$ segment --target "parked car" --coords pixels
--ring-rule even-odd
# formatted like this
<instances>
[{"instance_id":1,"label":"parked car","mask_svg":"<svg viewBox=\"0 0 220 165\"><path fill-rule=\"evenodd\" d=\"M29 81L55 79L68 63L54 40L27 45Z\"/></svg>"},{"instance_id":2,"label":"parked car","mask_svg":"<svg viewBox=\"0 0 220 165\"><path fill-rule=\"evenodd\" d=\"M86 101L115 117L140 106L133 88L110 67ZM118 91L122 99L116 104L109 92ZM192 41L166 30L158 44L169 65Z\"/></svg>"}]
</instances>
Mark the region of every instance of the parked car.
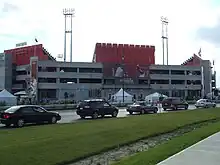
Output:
<instances>
[{"instance_id":1,"label":"parked car","mask_svg":"<svg viewBox=\"0 0 220 165\"><path fill-rule=\"evenodd\" d=\"M211 100L205 99L201 99L197 101L195 105L197 109L198 108L205 108L216 107L216 103L212 102Z\"/></svg>"},{"instance_id":2,"label":"parked car","mask_svg":"<svg viewBox=\"0 0 220 165\"><path fill-rule=\"evenodd\" d=\"M168 109L174 110L183 109L187 110L189 106L187 102L183 99L176 97L167 97L169 98L165 98L162 102L162 108L166 111Z\"/></svg>"},{"instance_id":3,"label":"parked car","mask_svg":"<svg viewBox=\"0 0 220 165\"><path fill-rule=\"evenodd\" d=\"M157 106L155 106L151 104L149 104L145 102L135 102L137 103L133 103L133 104L128 106L127 111L128 112L131 114L134 114L132 113L137 112L141 114L146 114L144 113L150 112L157 113L158 111L158 110Z\"/></svg>"},{"instance_id":4,"label":"parked car","mask_svg":"<svg viewBox=\"0 0 220 165\"><path fill-rule=\"evenodd\" d=\"M106 101L102 99L93 99L89 100L85 100L79 103L78 107L77 105L77 109L76 113L82 118L86 118L84 117L90 116L94 119L98 118L99 116L104 117L106 115L112 115L112 117L117 117L118 113L118 108L110 104Z\"/></svg>"},{"instance_id":5,"label":"parked car","mask_svg":"<svg viewBox=\"0 0 220 165\"><path fill-rule=\"evenodd\" d=\"M8 127L12 125L16 126L17 127L22 127L27 123L40 123L47 122L53 124L57 123L57 121L61 120L61 117L58 112L50 112L46 110L42 107L33 105L22 105L20 106L13 106L9 108L0 114L0 122Z\"/></svg>"}]
</instances>

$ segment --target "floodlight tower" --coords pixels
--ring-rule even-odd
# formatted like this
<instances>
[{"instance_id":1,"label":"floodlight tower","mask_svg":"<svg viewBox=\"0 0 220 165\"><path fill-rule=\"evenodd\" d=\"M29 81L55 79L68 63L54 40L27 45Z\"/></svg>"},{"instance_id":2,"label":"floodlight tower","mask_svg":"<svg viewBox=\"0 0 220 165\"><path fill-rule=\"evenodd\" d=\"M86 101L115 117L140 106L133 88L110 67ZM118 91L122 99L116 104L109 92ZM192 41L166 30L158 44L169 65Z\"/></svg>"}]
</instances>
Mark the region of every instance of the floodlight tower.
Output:
<instances>
[{"instance_id":1,"label":"floodlight tower","mask_svg":"<svg viewBox=\"0 0 220 165\"><path fill-rule=\"evenodd\" d=\"M168 64L168 59L169 61L168 54L168 20L167 18L162 16L161 18L162 28L162 42L163 56L163 65L165 65L165 40L166 42L166 47L167 61L167 66Z\"/></svg>"},{"instance_id":2,"label":"floodlight tower","mask_svg":"<svg viewBox=\"0 0 220 165\"><path fill-rule=\"evenodd\" d=\"M71 8L67 9L66 7L64 10L63 8L63 14L65 18L65 25L64 23L65 28L64 31L65 29L64 40L64 61L66 61L66 37L67 33L70 33L71 36L70 41L70 62L72 62L72 18L74 17L75 13L75 9ZM67 18L70 18L70 30L67 30Z\"/></svg>"}]
</instances>

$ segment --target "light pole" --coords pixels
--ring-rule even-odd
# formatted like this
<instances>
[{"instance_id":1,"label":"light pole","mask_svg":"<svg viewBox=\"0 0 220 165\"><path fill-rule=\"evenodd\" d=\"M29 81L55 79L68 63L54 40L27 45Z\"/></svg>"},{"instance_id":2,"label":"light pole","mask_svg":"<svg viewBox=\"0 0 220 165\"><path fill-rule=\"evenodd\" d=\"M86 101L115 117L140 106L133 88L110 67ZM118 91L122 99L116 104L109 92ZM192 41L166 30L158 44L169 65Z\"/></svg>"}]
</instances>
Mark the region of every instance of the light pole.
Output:
<instances>
[{"instance_id":1,"label":"light pole","mask_svg":"<svg viewBox=\"0 0 220 165\"><path fill-rule=\"evenodd\" d=\"M124 102L124 86L125 84L124 85L125 72L124 71L125 69L124 64L125 66L124 61L124 57L125 59L124 54L122 51L122 59L123 73L123 81L122 85L123 93L123 104Z\"/></svg>"},{"instance_id":2,"label":"light pole","mask_svg":"<svg viewBox=\"0 0 220 165\"><path fill-rule=\"evenodd\" d=\"M63 14L65 18L64 26L65 30L64 37L64 61L66 61L66 34L69 33L71 34L70 43L70 62L72 62L72 17L74 17L75 13L75 9L71 8L69 9L63 9ZM67 17L70 17L70 30L67 30Z\"/></svg>"},{"instance_id":3,"label":"light pole","mask_svg":"<svg viewBox=\"0 0 220 165\"><path fill-rule=\"evenodd\" d=\"M162 42L163 56L163 66L165 63L165 43L164 43L166 39L166 47L167 61L167 66L168 64L168 59L169 61L168 56L168 20L167 18L162 16L161 18L162 28Z\"/></svg>"}]
</instances>

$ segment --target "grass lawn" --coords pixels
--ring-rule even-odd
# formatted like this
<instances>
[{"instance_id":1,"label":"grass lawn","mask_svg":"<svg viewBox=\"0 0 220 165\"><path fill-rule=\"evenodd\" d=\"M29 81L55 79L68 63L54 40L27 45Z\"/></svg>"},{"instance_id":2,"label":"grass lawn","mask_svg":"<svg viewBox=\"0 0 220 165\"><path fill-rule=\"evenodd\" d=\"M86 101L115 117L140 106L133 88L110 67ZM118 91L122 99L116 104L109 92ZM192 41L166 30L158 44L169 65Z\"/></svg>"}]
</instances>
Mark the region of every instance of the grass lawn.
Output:
<instances>
[{"instance_id":1,"label":"grass lawn","mask_svg":"<svg viewBox=\"0 0 220 165\"><path fill-rule=\"evenodd\" d=\"M220 122L216 122L218 123L213 123L185 134L183 136L177 137L163 144L157 146L147 151L138 153L133 156L123 159L120 161L114 164L115 165L154 165L162 161L178 152L179 152L186 148L215 133L220 131Z\"/></svg>"},{"instance_id":2,"label":"grass lawn","mask_svg":"<svg viewBox=\"0 0 220 165\"><path fill-rule=\"evenodd\" d=\"M135 116L124 118L89 121L82 122L71 124L63 124L39 126L26 127L19 129L10 129L6 130L4 129L0 130L0 164L9 165L50 165L60 163L65 163L79 159L92 154L101 152L117 146L123 144L136 141L143 138L173 130L179 127L197 122L218 118L220 118L220 111L219 107L214 109L205 109L184 111L159 114Z\"/></svg>"}]
</instances>

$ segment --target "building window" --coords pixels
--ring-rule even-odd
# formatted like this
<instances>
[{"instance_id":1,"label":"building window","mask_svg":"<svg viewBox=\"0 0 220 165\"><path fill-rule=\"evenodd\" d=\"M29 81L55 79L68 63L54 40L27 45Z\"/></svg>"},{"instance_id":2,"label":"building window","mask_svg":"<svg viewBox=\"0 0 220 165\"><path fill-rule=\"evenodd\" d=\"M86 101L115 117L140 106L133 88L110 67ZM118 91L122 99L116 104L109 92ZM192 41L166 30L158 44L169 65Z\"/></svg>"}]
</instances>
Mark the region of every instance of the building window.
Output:
<instances>
[{"instance_id":1,"label":"building window","mask_svg":"<svg viewBox=\"0 0 220 165\"><path fill-rule=\"evenodd\" d=\"M79 73L102 73L102 68L79 68Z\"/></svg>"},{"instance_id":2,"label":"building window","mask_svg":"<svg viewBox=\"0 0 220 165\"><path fill-rule=\"evenodd\" d=\"M102 83L102 79L87 79L83 78L85 79L79 79L79 83Z\"/></svg>"},{"instance_id":3,"label":"building window","mask_svg":"<svg viewBox=\"0 0 220 165\"><path fill-rule=\"evenodd\" d=\"M185 75L185 71L183 70L171 70L171 74L174 75Z\"/></svg>"},{"instance_id":4,"label":"building window","mask_svg":"<svg viewBox=\"0 0 220 165\"><path fill-rule=\"evenodd\" d=\"M75 78L60 78L60 83L77 83L77 79Z\"/></svg>"},{"instance_id":5,"label":"building window","mask_svg":"<svg viewBox=\"0 0 220 165\"><path fill-rule=\"evenodd\" d=\"M150 84L169 84L169 80L150 80Z\"/></svg>"},{"instance_id":6,"label":"building window","mask_svg":"<svg viewBox=\"0 0 220 165\"><path fill-rule=\"evenodd\" d=\"M38 82L41 83L56 83L56 78L38 78Z\"/></svg>"},{"instance_id":7,"label":"building window","mask_svg":"<svg viewBox=\"0 0 220 165\"><path fill-rule=\"evenodd\" d=\"M38 67L38 71L41 72L56 72L56 70L57 72L56 67Z\"/></svg>"},{"instance_id":8,"label":"building window","mask_svg":"<svg viewBox=\"0 0 220 165\"><path fill-rule=\"evenodd\" d=\"M169 74L169 70L150 70L150 74Z\"/></svg>"},{"instance_id":9,"label":"building window","mask_svg":"<svg viewBox=\"0 0 220 165\"><path fill-rule=\"evenodd\" d=\"M61 67L60 70L60 72L75 72L76 73L77 72L77 68L71 67Z\"/></svg>"},{"instance_id":10,"label":"building window","mask_svg":"<svg viewBox=\"0 0 220 165\"><path fill-rule=\"evenodd\" d=\"M177 85L181 84L179 85L184 85L185 84L185 80L171 80L171 84Z\"/></svg>"}]
</instances>

